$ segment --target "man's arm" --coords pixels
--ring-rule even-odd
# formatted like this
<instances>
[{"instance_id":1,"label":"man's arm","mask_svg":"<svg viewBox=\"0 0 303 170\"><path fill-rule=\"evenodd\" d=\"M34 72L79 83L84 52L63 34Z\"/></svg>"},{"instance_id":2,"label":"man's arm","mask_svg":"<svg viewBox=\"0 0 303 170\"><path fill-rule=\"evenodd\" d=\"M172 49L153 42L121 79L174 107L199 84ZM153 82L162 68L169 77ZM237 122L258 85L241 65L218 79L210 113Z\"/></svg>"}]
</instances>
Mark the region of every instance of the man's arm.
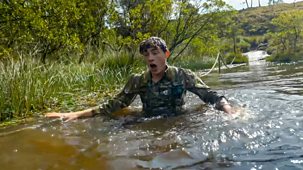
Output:
<instances>
[{"instance_id":1,"label":"man's arm","mask_svg":"<svg viewBox=\"0 0 303 170\"><path fill-rule=\"evenodd\" d=\"M232 107L225 97L223 96L219 96L217 93L217 92L210 90L210 88L196 75L191 71L190 70L186 70L184 71L185 85L186 89L190 91L199 96L200 99L207 103L214 104L216 109L224 111L226 113L230 114L234 113L234 111Z\"/></svg>"},{"instance_id":2,"label":"man's arm","mask_svg":"<svg viewBox=\"0 0 303 170\"><path fill-rule=\"evenodd\" d=\"M51 118L61 118L66 121L68 121L76 119L82 117L92 117L93 115L93 108L89 108L91 109L81 110L83 111L71 112L66 113L50 112L45 114L46 117Z\"/></svg>"},{"instance_id":3,"label":"man's arm","mask_svg":"<svg viewBox=\"0 0 303 170\"><path fill-rule=\"evenodd\" d=\"M112 99L107 101L107 102L98 106L84 110L80 111L66 113L62 113L54 112L46 113L45 116L51 118L62 118L62 119L67 121L72 120L79 118L86 117L91 117L98 114L102 115L111 116L111 113L118 111L123 108L129 106L136 96L136 93L134 93L133 87L135 84L138 77L132 76L126 84L121 92Z\"/></svg>"}]
</instances>

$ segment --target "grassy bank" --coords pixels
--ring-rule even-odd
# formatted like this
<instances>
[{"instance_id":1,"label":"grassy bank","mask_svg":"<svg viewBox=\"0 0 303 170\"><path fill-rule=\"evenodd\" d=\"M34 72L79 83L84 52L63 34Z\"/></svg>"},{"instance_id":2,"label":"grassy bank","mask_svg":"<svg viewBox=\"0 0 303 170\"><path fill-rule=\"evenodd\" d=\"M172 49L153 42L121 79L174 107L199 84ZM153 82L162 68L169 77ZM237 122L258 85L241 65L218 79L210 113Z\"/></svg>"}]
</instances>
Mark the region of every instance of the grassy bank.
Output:
<instances>
[{"instance_id":1,"label":"grassy bank","mask_svg":"<svg viewBox=\"0 0 303 170\"><path fill-rule=\"evenodd\" d=\"M81 109L96 105L117 91L123 85L126 78L130 76L130 73L139 72L142 68L142 66L133 64L129 65L124 63L123 59L108 59L114 57L105 57L96 63L86 63L80 64L68 63L70 64L54 62L50 64L42 65L40 62L33 59L26 59L24 57L17 60L11 60L0 63L0 122L6 122L11 120L22 119L35 116L41 116L44 112L51 111L68 111ZM117 67L109 67L104 65L114 64Z\"/></svg>"}]
</instances>

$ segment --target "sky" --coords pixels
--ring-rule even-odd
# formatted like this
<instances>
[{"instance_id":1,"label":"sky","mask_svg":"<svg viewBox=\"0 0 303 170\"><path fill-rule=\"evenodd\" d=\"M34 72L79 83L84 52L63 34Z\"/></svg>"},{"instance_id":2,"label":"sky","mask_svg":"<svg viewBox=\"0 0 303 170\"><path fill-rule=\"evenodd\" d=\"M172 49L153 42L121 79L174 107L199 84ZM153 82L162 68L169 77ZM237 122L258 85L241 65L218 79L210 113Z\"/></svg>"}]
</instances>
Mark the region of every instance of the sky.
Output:
<instances>
[{"instance_id":1,"label":"sky","mask_svg":"<svg viewBox=\"0 0 303 170\"><path fill-rule=\"evenodd\" d=\"M239 10L247 7L245 1L246 0L223 0L228 4L229 4L234 7L234 8ZM270 0L260 0L262 6L266 6L268 5L268 1ZM299 2L299 1L303 1L303 0L283 0L284 3L293 3L294 1ZM253 6L258 6L258 0L253 0ZM250 6L250 0L248 0L249 4Z\"/></svg>"}]
</instances>

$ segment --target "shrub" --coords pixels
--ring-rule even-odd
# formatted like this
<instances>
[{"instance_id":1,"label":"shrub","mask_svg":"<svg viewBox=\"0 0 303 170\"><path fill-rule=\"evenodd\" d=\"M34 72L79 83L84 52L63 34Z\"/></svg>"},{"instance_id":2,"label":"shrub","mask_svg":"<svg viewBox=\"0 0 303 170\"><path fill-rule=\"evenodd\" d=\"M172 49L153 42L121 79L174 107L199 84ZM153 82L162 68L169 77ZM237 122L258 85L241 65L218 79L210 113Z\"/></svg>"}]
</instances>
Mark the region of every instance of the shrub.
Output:
<instances>
[{"instance_id":1,"label":"shrub","mask_svg":"<svg viewBox=\"0 0 303 170\"><path fill-rule=\"evenodd\" d=\"M287 63L295 61L303 60L303 51L299 51L295 53L291 52L286 52L282 53L274 54L267 58L266 60L272 62Z\"/></svg>"},{"instance_id":2,"label":"shrub","mask_svg":"<svg viewBox=\"0 0 303 170\"><path fill-rule=\"evenodd\" d=\"M248 59L245 55L244 57L241 53L230 53L225 56L225 60L227 64L232 64L230 63L235 64L248 63Z\"/></svg>"}]
</instances>

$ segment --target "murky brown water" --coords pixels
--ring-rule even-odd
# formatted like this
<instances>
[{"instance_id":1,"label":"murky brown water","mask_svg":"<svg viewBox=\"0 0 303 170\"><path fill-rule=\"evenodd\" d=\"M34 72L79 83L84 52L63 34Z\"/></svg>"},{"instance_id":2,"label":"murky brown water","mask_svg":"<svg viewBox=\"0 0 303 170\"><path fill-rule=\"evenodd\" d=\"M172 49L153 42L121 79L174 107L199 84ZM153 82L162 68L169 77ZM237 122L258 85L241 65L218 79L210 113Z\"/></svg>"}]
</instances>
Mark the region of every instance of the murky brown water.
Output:
<instances>
[{"instance_id":1,"label":"murky brown water","mask_svg":"<svg viewBox=\"0 0 303 170\"><path fill-rule=\"evenodd\" d=\"M190 94L187 98L187 107L189 113L175 117L165 118L156 118L141 120L137 123L127 123L125 119L111 120L101 117L88 118L65 123L60 120L52 120L48 119L40 120L32 124L0 130L0 169L18 170L23 169L106 169L168 169L256 169L303 169L303 63L278 65L272 64L263 64L238 68L227 70L219 76L215 73L203 79L207 84L225 95L238 106L243 106L240 114L234 117L228 116L209 107L203 106L198 98ZM134 102L134 106L140 105Z\"/></svg>"}]
</instances>

